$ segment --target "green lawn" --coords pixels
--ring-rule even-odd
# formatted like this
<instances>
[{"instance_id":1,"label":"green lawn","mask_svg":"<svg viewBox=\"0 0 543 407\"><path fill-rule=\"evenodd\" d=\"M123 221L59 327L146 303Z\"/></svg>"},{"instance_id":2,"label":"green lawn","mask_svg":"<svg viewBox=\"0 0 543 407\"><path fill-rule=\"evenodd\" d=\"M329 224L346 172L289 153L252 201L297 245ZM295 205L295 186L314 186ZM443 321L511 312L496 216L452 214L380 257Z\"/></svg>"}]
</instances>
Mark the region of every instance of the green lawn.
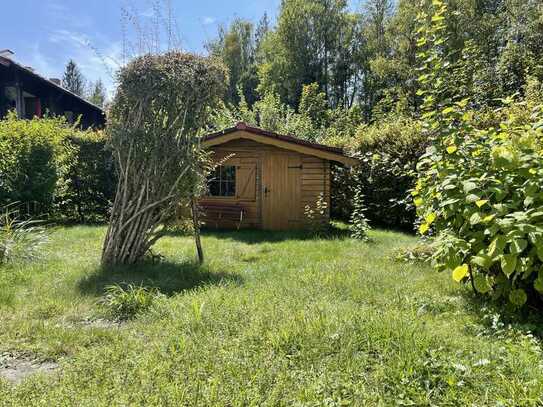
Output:
<instances>
[{"instance_id":1,"label":"green lawn","mask_svg":"<svg viewBox=\"0 0 543 407\"><path fill-rule=\"evenodd\" d=\"M44 360L57 361L61 366L52 374L34 374L16 386L0 378L0 405L147 405L258 406L428 405L513 406L543 404L543 359L539 342L527 333L527 326L503 326L497 316L474 301L469 291L425 266L397 263L390 258L394 248L417 243L415 238L394 232L372 231L373 243L367 244L347 238L305 239L300 235L257 232L207 233L203 239L208 264L200 270L193 264L194 250L191 238L174 236L161 240L156 251L164 255L163 262L121 270L101 271L98 264L104 227L72 227L54 231L45 258L38 263L0 268L0 353L30 354ZM163 294L147 312L124 324L91 323L107 315L102 302L104 285L129 281L160 289Z\"/></svg>"}]
</instances>

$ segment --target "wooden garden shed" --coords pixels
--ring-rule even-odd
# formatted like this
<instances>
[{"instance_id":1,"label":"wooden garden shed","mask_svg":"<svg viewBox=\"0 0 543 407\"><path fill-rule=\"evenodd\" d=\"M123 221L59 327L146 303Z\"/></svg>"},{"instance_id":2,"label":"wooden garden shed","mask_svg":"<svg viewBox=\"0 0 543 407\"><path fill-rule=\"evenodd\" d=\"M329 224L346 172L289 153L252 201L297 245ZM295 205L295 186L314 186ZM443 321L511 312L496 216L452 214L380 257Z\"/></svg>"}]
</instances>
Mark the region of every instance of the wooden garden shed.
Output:
<instances>
[{"instance_id":1,"label":"wooden garden shed","mask_svg":"<svg viewBox=\"0 0 543 407\"><path fill-rule=\"evenodd\" d=\"M199 201L204 221L209 227L232 228L256 228L268 230L286 230L303 229L307 222L304 215L306 204L314 208L320 194L329 207L321 221L329 221L330 195L330 163L334 162L349 166L355 165L358 161L347 156L340 149L314 143L248 126L243 122L234 127L203 137L203 147L212 151L215 162L220 164L208 180L208 194Z\"/></svg>"}]
</instances>

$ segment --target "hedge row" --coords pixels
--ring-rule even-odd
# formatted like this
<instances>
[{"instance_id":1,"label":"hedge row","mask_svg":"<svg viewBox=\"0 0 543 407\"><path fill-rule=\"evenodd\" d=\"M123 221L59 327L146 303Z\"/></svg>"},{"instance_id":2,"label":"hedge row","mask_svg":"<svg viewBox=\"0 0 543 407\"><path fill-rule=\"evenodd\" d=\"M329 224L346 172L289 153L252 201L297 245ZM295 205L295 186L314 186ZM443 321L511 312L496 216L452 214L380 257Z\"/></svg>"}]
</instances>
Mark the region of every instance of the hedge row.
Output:
<instances>
[{"instance_id":1,"label":"hedge row","mask_svg":"<svg viewBox=\"0 0 543 407\"><path fill-rule=\"evenodd\" d=\"M67 221L96 222L105 220L114 193L115 176L111 154L107 148L104 133L97 131L81 131L70 125L62 118L45 118L29 120L18 120L14 114L10 113L0 123L0 206L17 203L23 213L34 216L42 216Z\"/></svg>"},{"instance_id":2,"label":"hedge row","mask_svg":"<svg viewBox=\"0 0 543 407\"><path fill-rule=\"evenodd\" d=\"M364 125L358 128L355 137L346 140L342 147L351 154L360 158L361 163L354 172L338 167L333 170L332 206L333 216L348 221L352 208L354 191L358 189L364 197L364 202L367 209L366 215L373 225L412 230L416 215L408 192L414 187L416 163L427 147L427 140L423 133L419 122L412 119L398 117L373 125Z\"/></svg>"}]
</instances>

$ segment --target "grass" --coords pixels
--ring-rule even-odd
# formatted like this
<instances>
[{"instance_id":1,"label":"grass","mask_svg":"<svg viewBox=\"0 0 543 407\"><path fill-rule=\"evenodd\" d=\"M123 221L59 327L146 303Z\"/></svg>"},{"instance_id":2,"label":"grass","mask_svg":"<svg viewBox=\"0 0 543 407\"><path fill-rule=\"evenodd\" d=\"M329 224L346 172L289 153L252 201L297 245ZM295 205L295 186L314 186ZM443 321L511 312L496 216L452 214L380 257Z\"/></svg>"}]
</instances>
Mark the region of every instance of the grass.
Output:
<instances>
[{"instance_id":1,"label":"grass","mask_svg":"<svg viewBox=\"0 0 543 407\"><path fill-rule=\"evenodd\" d=\"M503 323L499 316L473 299L468 289L453 283L448 275L438 274L426 266L394 262L391 258L399 247L418 243L414 237L387 231L371 231L372 243L366 244L341 236L329 239L307 239L303 235L249 231L206 233L203 239L208 263L200 269L193 263L194 249L191 239L174 235L161 240L156 250L165 257L162 262L102 271L98 263L101 243L105 230L101 227L74 227L55 230L42 261L24 265L11 265L0 269L0 355L4 352L30 353L44 360L59 361L61 369L51 375L34 375L15 386L0 379L0 405L101 405L304 406L383 405L508 406L541 405L543 390L543 362L539 340L527 332L541 327ZM109 285L146 287L161 293L146 311L121 324L91 323L109 317L102 301Z\"/></svg>"}]
</instances>

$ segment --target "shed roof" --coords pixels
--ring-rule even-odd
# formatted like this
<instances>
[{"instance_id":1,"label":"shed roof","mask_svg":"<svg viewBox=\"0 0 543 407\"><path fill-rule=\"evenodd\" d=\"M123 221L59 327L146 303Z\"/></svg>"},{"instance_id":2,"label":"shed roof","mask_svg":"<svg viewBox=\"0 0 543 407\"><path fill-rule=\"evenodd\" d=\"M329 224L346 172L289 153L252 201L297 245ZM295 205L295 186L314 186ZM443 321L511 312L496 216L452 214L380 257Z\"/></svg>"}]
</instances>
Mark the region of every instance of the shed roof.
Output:
<instances>
[{"instance_id":1,"label":"shed roof","mask_svg":"<svg viewBox=\"0 0 543 407\"><path fill-rule=\"evenodd\" d=\"M237 139L248 139L265 144L272 145L277 147L302 153L333 161L339 162L349 166L357 165L358 161L354 158L347 156L342 149L302 140L290 135L283 135L258 128L249 126L245 123L241 122L235 126L221 131L204 136L202 140L204 146L209 147L222 144Z\"/></svg>"}]
</instances>

